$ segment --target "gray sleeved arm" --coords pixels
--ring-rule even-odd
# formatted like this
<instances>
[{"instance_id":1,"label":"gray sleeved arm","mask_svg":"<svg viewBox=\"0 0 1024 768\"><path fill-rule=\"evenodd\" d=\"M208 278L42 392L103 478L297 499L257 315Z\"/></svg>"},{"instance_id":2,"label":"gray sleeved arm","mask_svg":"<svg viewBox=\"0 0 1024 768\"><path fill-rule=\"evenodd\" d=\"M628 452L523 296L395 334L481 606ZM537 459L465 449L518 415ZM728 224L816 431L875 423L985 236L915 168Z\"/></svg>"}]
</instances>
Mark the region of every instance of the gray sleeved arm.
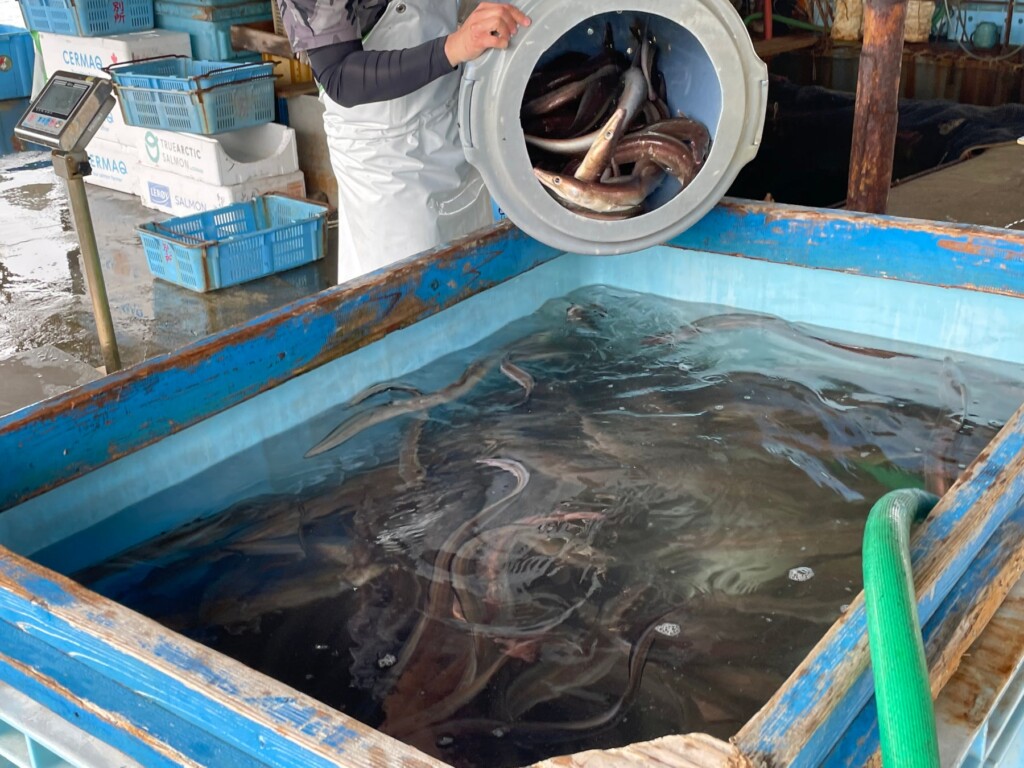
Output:
<instances>
[{"instance_id":1,"label":"gray sleeved arm","mask_svg":"<svg viewBox=\"0 0 1024 768\"><path fill-rule=\"evenodd\" d=\"M445 36L408 49L385 51L364 51L360 41L338 43L306 51L311 67L317 80L330 98L343 107L351 107L367 103L389 100L412 93L437 78L454 71L444 52Z\"/></svg>"}]
</instances>

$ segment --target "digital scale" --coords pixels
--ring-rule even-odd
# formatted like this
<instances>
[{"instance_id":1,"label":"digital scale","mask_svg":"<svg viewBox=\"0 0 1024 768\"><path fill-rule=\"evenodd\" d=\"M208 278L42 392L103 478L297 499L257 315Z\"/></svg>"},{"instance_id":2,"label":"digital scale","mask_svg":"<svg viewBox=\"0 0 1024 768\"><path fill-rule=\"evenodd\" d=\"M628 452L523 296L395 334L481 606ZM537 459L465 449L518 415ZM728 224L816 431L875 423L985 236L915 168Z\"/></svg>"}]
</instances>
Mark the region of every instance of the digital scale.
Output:
<instances>
[{"instance_id":1,"label":"digital scale","mask_svg":"<svg viewBox=\"0 0 1024 768\"><path fill-rule=\"evenodd\" d=\"M58 71L52 76L15 129L16 136L60 152L84 151L86 144L92 139L115 104L111 82L107 79Z\"/></svg>"},{"instance_id":2,"label":"digital scale","mask_svg":"<svg viewBox=\"0 0 1024 768\"><path fill-rule=\"evenodd\" d=\"M98 333L107 373L119 370L121 366L84 181L92 171L85 149L115 105L111 81L107 79L64 71L54 73L15 128L14 134L22 139L51 149L54 171L66 180L71 208L79 238Z\"/></svg>"}]
</instances>

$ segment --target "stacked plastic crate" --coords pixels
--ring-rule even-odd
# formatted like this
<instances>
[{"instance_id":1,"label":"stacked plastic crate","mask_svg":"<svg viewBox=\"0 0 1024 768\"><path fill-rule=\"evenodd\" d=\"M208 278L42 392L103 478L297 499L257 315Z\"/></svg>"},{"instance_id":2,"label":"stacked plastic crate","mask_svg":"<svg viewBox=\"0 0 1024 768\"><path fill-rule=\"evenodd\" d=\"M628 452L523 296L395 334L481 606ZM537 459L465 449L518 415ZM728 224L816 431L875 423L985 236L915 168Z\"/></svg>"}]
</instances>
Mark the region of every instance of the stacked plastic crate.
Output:
<instances>
[{"instance_id":1,"label":"stacked plastic crate","mask_svg":"<svg viewBox=\"0 0 1024 768\"><path fill-rule=\"evenodd\" d=\"M274 191L296 197L305 197L305 181L299 166L294 130L273 122L275 111L273 64L259 62L241 63L167 57L109 67L127 124L146 129L139 145L139 193L143 205L178 216L211 210Z\"/></svg>"},{"instance_id":2,"label":"stacked plastic crate","mask_svg":"<svg viewBox=\"0 0 1024 768\"><path fill-rule=\"evenodd\" d=\"M260 55L245 51L236 51L231 44L231 25L273 20L271 0L155 0L155 21L158 28L186 33L190 36L192 55L195 59L215 61L260 61Z\"/></svg>"},{"instance_id":3,"label":"stacked plastic crate","mask_svg":"<svg viewBox=\"0 0 1024 768\"><path fill-rule=\"evenodd\" d=\"M38 45L44 72L47 77L59 70L109 77L103 68L113 64L164 55L191 55L190 39L186 33L154 29L154 0L20 0L22 14L29 29L38 31ZM126 124L116 106L94 139L87 147L93 172L86 180L90 183L133 194L138 194L138 147L142 133Z\"/></svg>"},{"instance_id":4,"label":"stacked plastic crate","mask_svg":"<svg viewBox=\"0 0 1024 768\"><path fill-rule=\"evenodd\" d=\"M31 36L27 30L9 25L0 25L0 155L13 152L15 148L14 129L17 122L24 113L27 106L26 99L31 93L33 80L34 50Z\"/></svg>"},{"instance_id":5,"label":"stacked plastic crate","mask_svg":"<svg viewBox=\"0 0 1024 768\"><path fill-rule=\"evenodd\" d=\"M33 78L34 52L31 36L27 30L8 25L0 25L0 101L16 100L27 97L31 94Z\"/></svg>"},{"instance_id":6,"label":"stacked plastic crate","mask_svg":"<svg viewBox=\"0 0 1024 768\"><path fill-rule=\"evenodd\" d=\"M152 115L140 115L140 123L150 126L139 149L141 175L140 196L144 205L180 216L251 199L258 194L277 192L303 198L306 191L304 176L300 170L294 130L272 122L276 116L276 104L273 99L274 75L258 53L234 49L231 43L231 26L271 21L275 17L271 0L155 0L156 27L188 33L194 60L189 71L181 70L174 74L187 77L204 77L214 62L223 62L223 70L214 76L230 79L231 65L246 65L246 69L237 70L239 81L234 85L217 84L207 97L219 101L226 111L217 117L208 103L201 106L207 115L198 117L218 124L183 126L184 114L166 115L164 120ZM224 87L235 90L229 99ZM247 83L240 82L244 72Z\"/></svg>"}]
</instances>

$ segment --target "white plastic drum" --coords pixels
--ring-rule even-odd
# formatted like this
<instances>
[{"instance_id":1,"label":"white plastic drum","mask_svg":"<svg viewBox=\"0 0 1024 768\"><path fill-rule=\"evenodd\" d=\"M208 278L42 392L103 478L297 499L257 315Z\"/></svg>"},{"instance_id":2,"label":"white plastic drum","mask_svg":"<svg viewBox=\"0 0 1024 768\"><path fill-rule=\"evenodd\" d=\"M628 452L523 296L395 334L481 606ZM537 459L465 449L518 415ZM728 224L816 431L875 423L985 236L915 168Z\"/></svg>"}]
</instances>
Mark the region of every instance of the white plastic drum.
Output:
<instances>
[{"instance_id":1,"label":"white plastic drum","mask_svg":"<svg viewBox=\"0 0 1024 768\"><path fill-rule=\"evenodd\" d=\"M570 252L605 255L630 252L664 242L698 221L723 197L741 169L756 155L764 122L767 93L767 66L756 56L751 39L734 7L724 0L522 0L515 4L533 20L531 26L521 28L506 51L491 51L466 66L460 96L460 131L468 160L478 168L496 202L516 225L540 242ZM712 137L711 151L698 174L681 192L678 183L665 184L650 199L647 213L620 221L599 221L579 215L557 202L534 176L520 120L520 111L527 82L536 67L569 50L596 54L604 43L606 24L611 23L618 50L624 50L630 39L630 26L645 22L657 46L659 67L667 82L667 101L672 114L680 112L707 125Z\"/></svg>"}]
</instances>

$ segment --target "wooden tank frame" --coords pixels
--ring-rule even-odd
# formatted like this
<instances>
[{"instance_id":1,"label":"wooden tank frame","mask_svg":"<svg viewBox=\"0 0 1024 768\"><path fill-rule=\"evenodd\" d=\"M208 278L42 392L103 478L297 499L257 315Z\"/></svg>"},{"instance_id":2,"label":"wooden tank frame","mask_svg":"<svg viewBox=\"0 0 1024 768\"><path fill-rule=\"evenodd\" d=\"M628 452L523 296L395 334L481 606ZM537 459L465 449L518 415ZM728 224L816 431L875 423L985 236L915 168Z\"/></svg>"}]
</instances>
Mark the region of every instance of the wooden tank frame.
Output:
<instances>
[{"instance_id":1,"label":"wooden tank frame","mask_svg":"<svg viewBox=\"0 0 1024 768\"><path fill-rule=\"evenodd\" d=\"M233 660L167 630L160 625L6 549L0 548L0 680L144 766L441 766L439 762ZM228 408L562 255L505 224L292 304L233 329L1 418L0 514ZM743 258L986 293L1024 301L1024 233L827 210L727 200L668 246ZM1024 569L1024 415L1019 409L942 500L914 538L915 573L934 694L943 690L973 642L985 643L984 631ZM862 596L858 596L773 698L729 743L698 734L674 736L603 753L584 753L544 761L547 766L587 765L764 766L864 765L878 749ZM1005 649L1004 667L1017 669L1024 655L1024 642ZM1016 627L1018 601L1002 622ZM978 727L964 724L964 738L973 737Z\"/></svg>"}]
</instances>

